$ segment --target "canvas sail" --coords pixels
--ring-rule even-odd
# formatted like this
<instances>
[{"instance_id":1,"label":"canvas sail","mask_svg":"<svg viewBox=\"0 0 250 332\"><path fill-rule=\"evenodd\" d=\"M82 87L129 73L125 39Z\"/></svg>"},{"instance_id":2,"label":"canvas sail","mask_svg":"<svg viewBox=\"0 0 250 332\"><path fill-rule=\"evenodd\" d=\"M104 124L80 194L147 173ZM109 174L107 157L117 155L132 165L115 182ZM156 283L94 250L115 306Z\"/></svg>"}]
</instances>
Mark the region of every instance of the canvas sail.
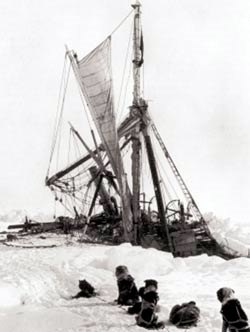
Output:
<instances>
[{"instance_id":1,"label":"canvas sail","mask_svg":"<svg viewBox=\"0 0 250 332\"><path fill-rule=\"evenodd\" d=\"M78 67L81 84L81 88L89 108L102 142L108 155L112 168L118 180L122 202L123 212L123 219L124 225L128 233L132 231L133 224L132 221L132 215L130 205L130 194L123 168L122 160L120 151L114 111L111 64L111 36L106 39L90 53L78 62Z\"/></svg>"}]
</instances>

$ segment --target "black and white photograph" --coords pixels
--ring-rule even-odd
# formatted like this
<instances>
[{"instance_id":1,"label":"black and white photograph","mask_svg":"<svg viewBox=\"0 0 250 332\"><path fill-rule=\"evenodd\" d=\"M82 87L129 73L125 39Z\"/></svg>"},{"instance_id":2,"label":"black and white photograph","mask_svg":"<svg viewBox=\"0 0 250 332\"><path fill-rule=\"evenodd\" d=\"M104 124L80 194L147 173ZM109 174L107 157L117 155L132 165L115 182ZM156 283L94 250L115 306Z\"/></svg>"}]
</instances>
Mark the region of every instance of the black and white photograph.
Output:
<instances>
[{"instance_id":1,"label":"black and white photograph","mask_svg":"<svg viewBox=\"0 0 250 332\"><path fill-rule=\"evenodd\" d=\"M169 332L249 332L250 298L249 282L250 266L250 2L246 0L97 0L91 1L81 0L11 0L0 2L0 153L1 157L0 216L0 332L119 332L158 330Z\"/></svg>"}]
</instances>

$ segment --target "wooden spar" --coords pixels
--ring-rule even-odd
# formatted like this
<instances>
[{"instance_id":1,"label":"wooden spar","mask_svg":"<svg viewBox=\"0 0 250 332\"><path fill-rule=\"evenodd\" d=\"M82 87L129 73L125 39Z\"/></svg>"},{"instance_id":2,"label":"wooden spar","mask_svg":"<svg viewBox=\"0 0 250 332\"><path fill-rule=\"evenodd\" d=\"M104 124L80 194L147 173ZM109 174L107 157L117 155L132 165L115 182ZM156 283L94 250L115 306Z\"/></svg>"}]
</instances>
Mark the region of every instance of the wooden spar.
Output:
<instances>
[{"instance_id":1,"label":"wooden spar","mask_svg":"<svg viewBox=\"0 0 250 332\"><path fill-rule=\"evenodd\" d=\"M133 186L133 205L134 221L136 225L139 220L140 208L139 204L140 186L140 145L139 134L142 125L144 127L143 132L150 169L154 187L160 221L162 226L162 232L170 251L173 252L172 244L167 225L166 223L165 212L159 180L154 153L152 146L151 139L148 133L148 121L146 118L148 117L147 104L141 96L141 86L140 88L141 77L140 73L143 62L143 44L141 27L140 10L141 5L138 0L136 0L136 4L132 5L135 11L134 20L134 49L133 72L134 80L133 103L131 110L132 115L136 118L141 118L141 124L137 126L131 134L133 141L132 164Z\"/></svg>"},{"instance_id":2,"label":"wooden spar","mask_svg":"<svg viewBox=\"0 0 250 332\"><path fill-rule=\"evenodd\" d=\"M137 131L132 134L132 169L133 189L132 187L133 193L132 203L133 211L134 233L134 240L135 244L138 244L138 238L137 240L138 232L138 226L140 218L140 176L141 172L140 171L141 149L141 143L139 137L139 127Z\"/></svg>"},{"instance_id":3,"label":"wooden spar","mask_svg":"<svg viewBox=\"0 0 250 332\"><path fill-rule=\"evenodd\" d=\"M68 167L58 172L49 178L46 178L45 183L48 186L53 185L55 181L61 178L75 169L93 157L89 154L87 154L87 155L81 158L77 161ZM97 151L95 150L92 152L95 154L97 154ZM99 148L100 150L100 147Z\"/></svg>"},{"instance_id":4,"label":"wooden spar","mask_svg":"<svg viewBox=\"0 0 250 332\"><path fill-rule=\"evenodd\" d=\"M92 179L94 179L95 184L98 189L98 193L102 201L103 209L108 215L113 215L115 214L115 210L110 198L110 196L108 193L108 192L102 182L101 180L99 184L99 181L100 175L103 179L103 175L101 175L97 167L95 166L93 166L89 168L89 171L91 175Z\"/></svg>"},{"instance_id":5,"label":"wooden spar","mask_svg":"<svg viewBox=\"0 0 250 332\"><path fill-rule=\"evenodd\" d=\"M87 155L81 158L64 169L60 171L48 178L46 178L45 183L48 186L53 185L55 181L56 181L69 173L93 157L89 154L87 154ZM136 127L140 121L140 119L135 119L134 117L130 116L124 120L120 125L118 129L118 135L119 139L131 133L132 128ZM105 151L105 150L102 144L100 144L97 149L96 149L92 151L95 155L98 154L98 150L101 151ZM127 139L123 144L120 149L123 150L127 145L130 141L132 139ZM105 164L105 168L106 166L111 162L109 162Z\"/></svg>"},{"instance_id":6,"label":"wooden spar","mask_svg":"<svg viewBox=\"0 0 250 332\"><path fill-rule=\"evenodd\" d=\"M132 140L132 177L133 181L132 194L133 219L134 227L134 243L137 244L138 225L140 217L140 174L141 148L141 144L139 136L140 132L140 122L134 128L131 134ZM134 80L133 97L133 104L131 108L131 112L135 113L140 103L141 97L140 81L141 79L141 63L140 65L141 60L140 39L141 38L140 5L138 1L135 2L137 3L131 6L134 8L134 32L133 37L134 41L133 46L134 57L133 62L133 76ZM140 114L136 114L137 117Z\"/></svg>"},{"instance_id":7,"label":"wooden spar","mask_svg":"<svg viewBox=\"0 0 250 332\"><path fill-rule=\"evenodd\" d=\"M78 138L83 145L86 149L92 158L96 163L99 167L100 169L104 169L104 165L103 164L101 159L100 161L99 154L97 151L98 156L96 156L93 152L88 146L77 131L76 130L71 123L69 123L71 128L71 129Z\"/></svg>"},{"instance_id":8,"label":"wooden spar","mask_svg":"<svg viewBox=\"0 0 250 332\"><path fill-rule=\"evenodd\" d=\"M138 0L135 5L134 3L132 6L134 9L134 30L133 39L134 37L133 48L134 55L133 64L133 77L134 81L133 96L133 105L139 105L139 103L141 96L141 67L142 61L141 40L141 15L140 8L141 6Z\"/></svg>"},{"instance_id":9,"label":"wooden spar","mask_svg":"<svg viewBox=\"0 0 250 332\"><path fill-rule=\"evenodd\" d=\"M104 166L102 162L99 157L99 152L100 150L104 150L100 145L98 151L97 147L93 152L84 141L80 135L73 126L69 121L69 124L71 128L71 129L81 142L86 149L88 153L88 155L87 155L76 162L65 169L57 173L51 177L50 178L46 178L45 182L47 186L48 186L52 185L55 181L61 178L91 158L94 159L94 160L100 169L104 169Z\"/></svg>"},{"instance_id":10,"label":"wooden spar","mask_svg":"<svg viewBox=\"0 0 250 332\"><path fill-rule=\"evenodd\" d=\"M72 171L87 161L93 157L89 154L87 154L87 155L77 161L66 168L60 171L49 178L46 178L45 183L48 186L52 185L58 180ZM131 139L130 138L126 140L121 147L121 151L122 150L130 143ZM99 151L105 151L102 145L99 145ZM107 167L109 165L110 161L109 161L103 166ZM93 150L95 151L91 151L95 154L97 154L97 150Z\"/></svg>"},{"instance_id":11,"label":"wooden spar","mask_svg":"<svg viewBox=\"0 0 250 332\"><path fill-rule=\"evenodd\" d=\"M103 175L101 174L97 180L96 184L96 188L91 204L88 214L87 218L89 219L91 215L95 205L96 199L97 199L101 184L102 183Z\"/></svg>"},{"instance_id":12,"label":"wooden spar","mask_svg":"<svg viewBox=\"0 0 250 332\"><path fill-rule=\"evenodd\" d=\"M61 223L58 221L54 221L50 222L35 222L19 224L10 225L9 224L8 229L16 229L23 228L27 227L28 229L33 227L40 226L50 226L61 227Z\"/></svg>"},{"instance_id":13,"label":"wooden spar","mask_svg":"<svg viewBox=\"0 0 250 332\"><path fill-rule=\"evenodd\" d=\"M150 136L148 135L146 130L143 132L145 141L146 149L148 157L149 164L153 182L156 199L158 210L163 236L167 242L169 251L173 253L173 248L172 243L167 225L165 216L165 212L162 195L159 180L155 159L154 153Z\"/></svg>"}]
</instances>

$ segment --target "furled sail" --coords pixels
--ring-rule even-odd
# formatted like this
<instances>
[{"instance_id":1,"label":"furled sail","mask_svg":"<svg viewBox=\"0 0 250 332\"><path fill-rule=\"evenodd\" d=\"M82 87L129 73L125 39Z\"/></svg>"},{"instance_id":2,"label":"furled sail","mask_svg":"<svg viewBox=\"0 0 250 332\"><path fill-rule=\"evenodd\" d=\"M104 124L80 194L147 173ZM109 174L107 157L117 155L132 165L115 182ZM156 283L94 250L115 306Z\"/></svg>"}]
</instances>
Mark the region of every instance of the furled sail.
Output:
<instances>
[{"instance_id":1,"label":"furled sail","mask_svg":"<svg viewBox=\"0 0 250 332\"><path fill-rule=\"evenodd\" d=\"M125 178L119 144L114 111L113 94L111 64L111 38L110 36L90 53L78 62L78 67L82 91L89 108L102 142L108 155L112 168L117 178L119 185L123 208L123 217L127 231L131 233L132 227L132 215L130 205L130 198L129 189Z\"/></svg>"}]
</instances>

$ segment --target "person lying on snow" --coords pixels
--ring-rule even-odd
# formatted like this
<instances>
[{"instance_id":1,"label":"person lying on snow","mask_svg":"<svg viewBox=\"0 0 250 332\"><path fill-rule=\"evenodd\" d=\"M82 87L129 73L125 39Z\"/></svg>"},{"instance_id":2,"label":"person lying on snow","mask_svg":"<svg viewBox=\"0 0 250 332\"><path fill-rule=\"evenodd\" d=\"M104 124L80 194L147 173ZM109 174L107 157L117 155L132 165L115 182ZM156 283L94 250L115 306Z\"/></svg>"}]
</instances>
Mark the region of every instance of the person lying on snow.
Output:
<instances>
[{"instance_id":1,"label":"person lying on snow","mask_svg":"<svg viewBox=\"0 0 250 332\"><path fill-rule=\"evenodd\" d=\"M233 289L224 287L217 290L217 298L222 304L220 313L222 314L223 321L222 328L222 332L227 332L225 331L234 332L250 332L250 329L248 323L248 318L246 314L242 308L239 300L235 297L234 293L235 293Z\"/></svg>"},{"instance_id":2,"label":"person lying on snow","mask_svg":"<svg viewBox=\"0 0 250 332\"><path fill-rule=\"evenodd\" d=\"M184 328L188 328L194 326L196 326L199 319L200 313L200 309L195 305L197 304L193 301L189 301L191 302L183 303L182 305L178 305L178 304L173 307L170 312L169 321L173 324L178 327Z\"/></svg>"},{"instance_id":3,"label":"person lying on snow","mask_svg":"<svg viewBox=\"0 0 250 332\"><path fill-rule=\"evenodd\" d=\"M88 298L93 297L94 297L99 294L97 294L94 288L89 282L84 279L85 280L79 280L79 287L81 291L74 296L72 296L72 299L76 299L82 297Z\"/></svg>"},{"instance_id":4,"label":"person lying on snow","mask_svg":"<svg viewBox=\"0 0 250 332\"><path fill-rule=\"evenodd\" d=\"M141 301L140 306L137 304L133 307L135 312L135 310L139 310L138 315L136 318L136 324L142 327L149 329L156 329L165 327L163 322L158 322L158 317L155 313L157 308L157 304L159 299L158 292L157 294L158 285L157 281L152 279L149 279L144 281L145 283L145 287L140 288L139 293L139 294L142 299L142 303Z\"/></svg>"},{"instance_id":5,"label":"person lying on snow","mask_svg":"<svg viewBox=\"0 0 250 332\"><path fill-rule=\"evenodd\" d=\"M116 299L117 304L124 305L132 305L137 302L139 301L138 291L133 277L129 274L128 269L126 266L122 265L116 267L115 273L117 280L118 292L118 296L117 301Z\"/></svg>"}]
</instances>

